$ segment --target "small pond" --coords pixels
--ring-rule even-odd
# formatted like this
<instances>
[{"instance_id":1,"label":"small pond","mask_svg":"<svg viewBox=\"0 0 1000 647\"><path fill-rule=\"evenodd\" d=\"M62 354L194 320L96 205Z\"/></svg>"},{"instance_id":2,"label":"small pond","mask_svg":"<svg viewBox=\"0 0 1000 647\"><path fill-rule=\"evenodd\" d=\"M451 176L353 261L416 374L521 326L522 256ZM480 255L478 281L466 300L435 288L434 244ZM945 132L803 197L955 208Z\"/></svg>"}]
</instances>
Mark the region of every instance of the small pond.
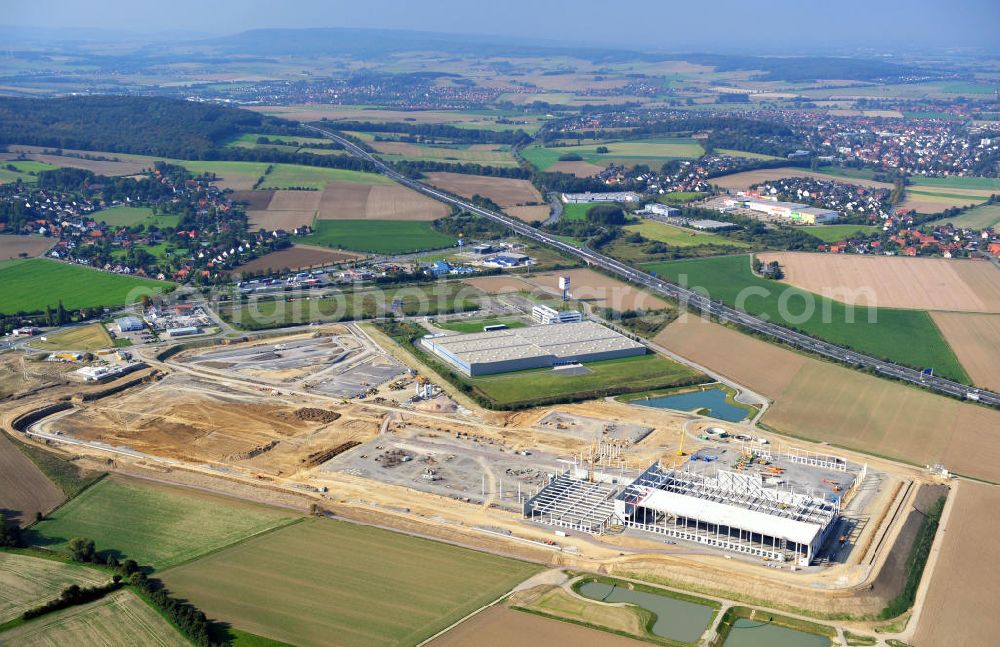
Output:
<instances>
[{"instance_id":1,"label":"small pond","mask_svg":"<svg viewBox=\"0 0 1000 647\"><path fill-rule=\"evenodd\" d=\"M629 603L646 609L658 616L651 630L654 634L673 640L685 642L696 642L706 630L714 614L714 609L708 606L657 594L634 590L600 582L586 582L576 590L582 595L595 600L611 603Z\"/></svg>"},{"instance_id":2,"label":"small pond","mask_svg":"<svg viewBox=\"0 0 1000 647\"><path fill-rule=\"evenodd\" d=\"M688 412L706 409L709 416L731 422L738 422L744 420L748 414L747 410L727 402L727 394L722 388L713 388L704 390L650 398L632 400L629 404Z\"/></svg>"},{"instance_id":3,"label":"small pond","mask_svg":"<svg viewBox=\"0 0 1000 647\"><path fill-rule=\"evenodd\" d=\"M830 647L831 642L827 637L808 633L755 620L743 618L738 618L733 625L723 647Z\"/></svg>"}]
</instances>

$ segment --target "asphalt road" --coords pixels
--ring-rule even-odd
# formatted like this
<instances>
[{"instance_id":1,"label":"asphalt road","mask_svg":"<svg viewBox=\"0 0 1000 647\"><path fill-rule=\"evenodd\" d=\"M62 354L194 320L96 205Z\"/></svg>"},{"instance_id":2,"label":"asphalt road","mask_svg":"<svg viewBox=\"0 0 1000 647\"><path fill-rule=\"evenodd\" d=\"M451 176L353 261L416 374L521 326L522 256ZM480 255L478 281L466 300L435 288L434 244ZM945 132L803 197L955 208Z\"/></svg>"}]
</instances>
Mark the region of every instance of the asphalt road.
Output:
<instances>
[{"instance_id":1,"label":"asphalt road","mask_svg":"<svg viewBox=\"0 0 1000 647\"><path fill-rule=\"evenodd\" d=\"M479 207L463 199L404 176L363 149L332 131L307 124L301 124L343 145L349 153L373 163L382 174L406 186L438 200L502 223L518 234L573 255L585 261L589 265L599 267L625 280L677 301L687 307L779 340L787 344L857 368L869 369L880 375L912 383L942 394L971 399L1000 408L1000 394L967 386L938 376L925 375L919 370L895 364L841 347L744 313L692 291L665 281L582 246L571 245L503 214Z\"/></svg>"}]
</instances>

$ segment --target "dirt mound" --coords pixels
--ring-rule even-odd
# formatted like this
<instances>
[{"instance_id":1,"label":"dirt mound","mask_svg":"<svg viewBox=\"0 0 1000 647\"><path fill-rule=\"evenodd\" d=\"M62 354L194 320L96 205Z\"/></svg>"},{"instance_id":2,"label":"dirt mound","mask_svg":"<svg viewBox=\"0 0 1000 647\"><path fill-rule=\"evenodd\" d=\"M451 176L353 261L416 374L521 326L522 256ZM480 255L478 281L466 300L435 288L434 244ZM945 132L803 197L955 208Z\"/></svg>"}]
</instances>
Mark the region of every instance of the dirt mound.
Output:
<instances>
[{"instance_id":1,"label":"dirt mound","mask_svg":"<svg viewBox=\"0 0 1000 647\"><path fill-rule=\"evenodd\" d=\"M338 420L341 416L341 414L323 409L307 407L296 410L293 414L296 419L303 421L329 423Z\"/></svg>"},{"instance_id":2,"label":"dirt mound","mask_svg":"<svg viewBox=\"0 0 1000 647\"><path fill-rule=\"evenodd\" d=\"M343 443L335 447L328 449L311 453L300 461L307 467L313 467L321 464L361 444L359 441L352 440Z\"/></svg>"}]
</instances>

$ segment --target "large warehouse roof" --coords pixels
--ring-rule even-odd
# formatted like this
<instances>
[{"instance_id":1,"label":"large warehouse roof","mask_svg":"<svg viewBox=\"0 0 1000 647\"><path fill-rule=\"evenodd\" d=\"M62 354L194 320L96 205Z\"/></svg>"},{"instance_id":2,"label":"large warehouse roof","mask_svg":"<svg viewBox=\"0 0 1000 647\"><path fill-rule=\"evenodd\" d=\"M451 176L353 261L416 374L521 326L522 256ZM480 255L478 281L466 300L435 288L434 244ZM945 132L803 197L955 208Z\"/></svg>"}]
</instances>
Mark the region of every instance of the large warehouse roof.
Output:
<instances>
[{"instance_id":1,"label":"large warehouse roof","mask_svg":"<svg viewBox=\"0 0 1000 647\"><path fill-rule=\"evenodd\" d=\"M819 524L784 518L761 512L701 498L652 488L641 500L637 501L636 505L685 518L696 519L703 522L736 528L764 535L786 539L805 545L810 545L823 528Z\"/></svg>"},{"instance_id":2,"label":"large warehouse roof","mask_svg":"<svg viewBox=\"0 0 1000 647\"><path fill-rule=\"evenodd\" d=\"M433 337L432 343L470 364L482 363L531 357L552 356L558 358L571 357L612 351L641 349L645 346L594 322L583 322L532 326L523 328Z\"/></svg>"}]
</instances>

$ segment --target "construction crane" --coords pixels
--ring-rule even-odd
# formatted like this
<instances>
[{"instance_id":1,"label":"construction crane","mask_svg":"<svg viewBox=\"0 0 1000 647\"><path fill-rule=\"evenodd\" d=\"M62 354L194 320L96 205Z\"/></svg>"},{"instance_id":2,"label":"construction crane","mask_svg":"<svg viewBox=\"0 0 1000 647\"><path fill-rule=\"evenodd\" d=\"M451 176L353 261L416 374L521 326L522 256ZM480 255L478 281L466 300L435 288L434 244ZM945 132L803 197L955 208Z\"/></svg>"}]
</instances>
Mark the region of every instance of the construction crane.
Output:
<instances>
[{"instance_id":1,"label":"construction crane","mask_svg":"<svg viewBox=\"0 0 1000 647\"><path fill-rule=\"evenodd\" d=\"M682 427L680 434L680 444L678 449L676 453L678 457L679 456L685 456L683 449L684 444L685 432Z\"/></svg>"}]
</instances>

